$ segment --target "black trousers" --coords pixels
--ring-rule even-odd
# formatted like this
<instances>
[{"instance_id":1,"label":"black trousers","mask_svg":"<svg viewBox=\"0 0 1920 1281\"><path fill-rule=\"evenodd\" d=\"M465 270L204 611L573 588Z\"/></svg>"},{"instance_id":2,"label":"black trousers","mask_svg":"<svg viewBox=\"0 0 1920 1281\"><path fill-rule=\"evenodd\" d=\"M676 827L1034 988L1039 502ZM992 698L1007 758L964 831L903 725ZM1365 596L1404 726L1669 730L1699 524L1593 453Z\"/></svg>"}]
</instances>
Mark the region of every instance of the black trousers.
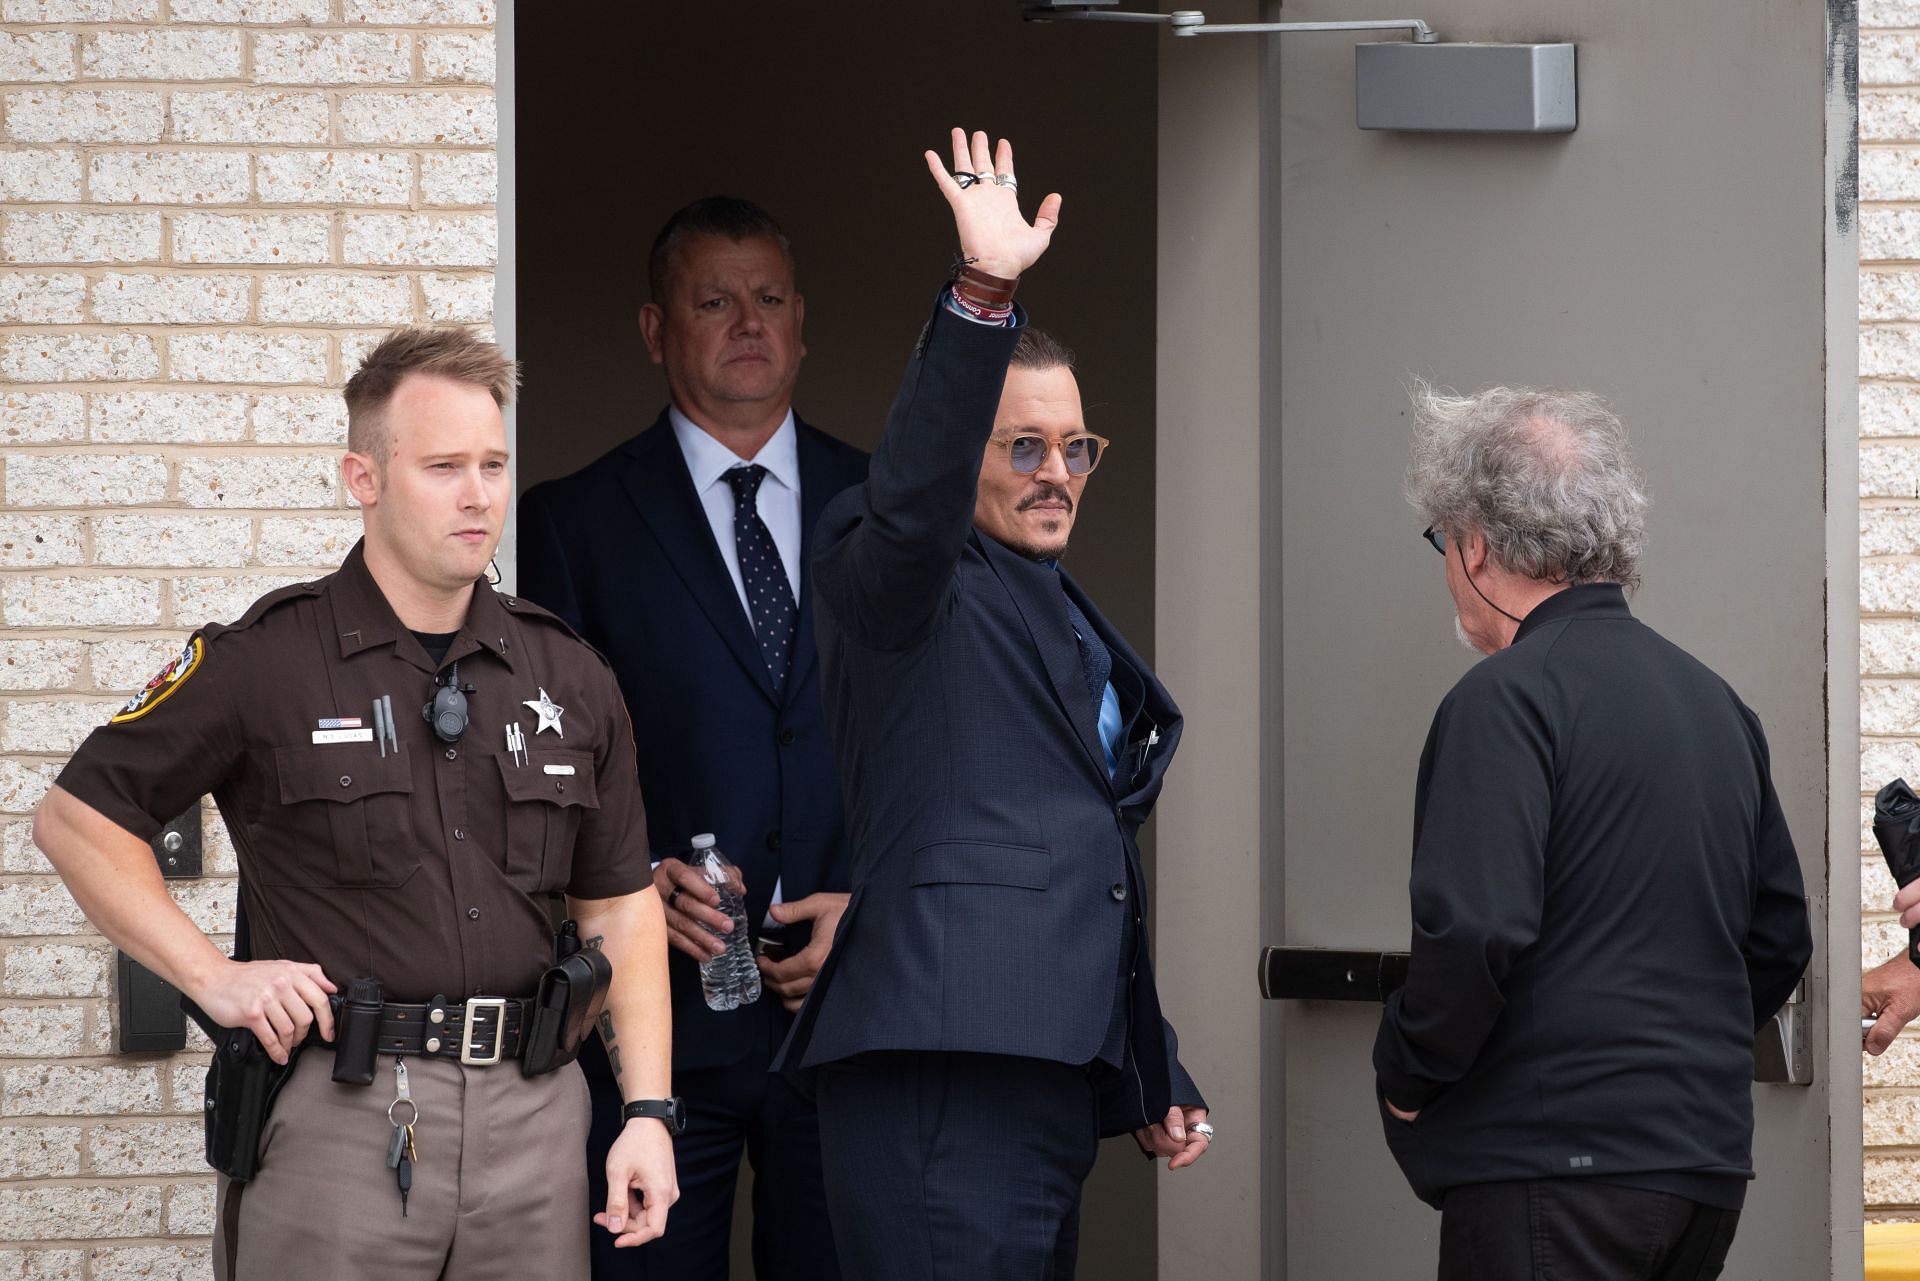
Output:
<instances>
[{"instance_id":1,"label":"black trousers","mask_svg":"<svg viewBox=\"0 0 1920 1281\"><path fill-rule=\"evenodd\" d=\"M1713 1208L1670 1194L1574 1179L1549 1179L1464 1186L1448 1192L1444 1204L1438 1281L1712 1281L1720 1275L1737 1226L1739 1211Z\"/></svg>"},{"instance_id":2,"label":"black trousers","mask_svg":"<svg viewBox=\"0 0 1920 1281\"><path fill-rule=\"evenodd\" d=\"M592 1275L595 1281L724 1281L728 1277L734 1204L743 1148L753 1171L752 1253L757 1281L839 1281L840 1273L828 1216L821 1164L819 1123L814 1107L783 1078L769 1073L767 1059L757 1056L735 1066L675 1072L674 1084L688 1111L688 1128L675 1142L676 1175L681 1194L662 1237L639 1248L614 1250L611 1235L597 1226L592 1229ZM590 1202L596 1210L605 1208L605 1158L621 1127L621 1099L610 1075L589 1074L593 1111L589 1144Z\"/></svg>"},{"instance_id":3,"label":"black trousers","mask_svg":"<svg viewBox=\"0 0 1920 1281\"><path fill-rule=\"evenodd\" d=\"M966 1053L894 1052L865 1055L818 1069L817 1088L827 1193L844 1273L849 1281L1071 1281L1076 1266L1082 1186L1094 1163L1098 1139L1095 1093L1086 1069L1041 1060Z\"/></svg>"}]
</instances>

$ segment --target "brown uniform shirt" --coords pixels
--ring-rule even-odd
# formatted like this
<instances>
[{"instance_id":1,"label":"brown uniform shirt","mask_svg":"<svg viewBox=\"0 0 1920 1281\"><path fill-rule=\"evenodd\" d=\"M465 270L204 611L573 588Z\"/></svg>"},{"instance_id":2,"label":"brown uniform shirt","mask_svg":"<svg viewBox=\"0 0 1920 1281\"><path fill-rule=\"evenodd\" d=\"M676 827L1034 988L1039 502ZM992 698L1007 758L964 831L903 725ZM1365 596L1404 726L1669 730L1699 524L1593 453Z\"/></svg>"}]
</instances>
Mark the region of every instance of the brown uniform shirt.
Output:
<instances>
[{"instance_id":1,"label":"brown uniform shirt","mask_svg":"<svg viewBox=\"0 0 1920 1281\"><path fill-rule=\"evenodd\" d=\"M378 976L390 1000L530 994L549 959L558 897L609 898L641 890L652 883L630 723L612 672L601 657L541 608L478 584L466 619L441 664L468 687L469 724L457 745L439 741L421 714L432 695L437 668L382 596L357 545L338 573L264 596L236 624L203 628L180 656L107 724L92 732L57 780L61 787L143 839L211 791L236 846L253 958L316 962L342 990L353 976ZM390 695L398 747L381 744L373 704ZM508 726L524 735L524 752L508 751Z\"/></svg>"}]
</instances>

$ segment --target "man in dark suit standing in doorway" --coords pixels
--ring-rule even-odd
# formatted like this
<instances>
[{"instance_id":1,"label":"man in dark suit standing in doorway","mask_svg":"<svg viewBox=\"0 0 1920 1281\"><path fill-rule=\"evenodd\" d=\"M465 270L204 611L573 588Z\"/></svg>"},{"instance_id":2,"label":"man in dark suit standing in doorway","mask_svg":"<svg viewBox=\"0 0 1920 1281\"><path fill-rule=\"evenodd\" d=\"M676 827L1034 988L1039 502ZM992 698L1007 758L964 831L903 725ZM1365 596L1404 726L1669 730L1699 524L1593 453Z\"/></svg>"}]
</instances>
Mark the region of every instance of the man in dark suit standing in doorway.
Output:
<instances>
[{"instance_id":1,"label":"man in dark suit standing in doorway","mask_svg":"<svg viewBox=\"0 0 1920 1281\"><path fill-rule=\"evenodd\" d=\"M1058 563L1104 440L1087 431L1069 354L1024 325L1011 300L1015 280L1043 254L1060 211L1059 196L1047 197L1030 226L1019 211L1010 145L954 131L954 175L929 151L926 156L954 212L964 264L916 347L866 484L831 502L818 530L815 565L825 699L848 801L855 887L839 936L782 1058L816 1079L829 1204L845 1273L858 1281L1072 1277L1082 1188L1101 1136L1131 1132L1146 1153L1186 1167L1206 1151L1212 1128L1159 1007L1148 956L1137 832L1157 796L1182 723L1168 692Z\"/></svg>"},{"instance_id":2,"label":"man in dark suit standing in doorway","mask_svg":"<svg viewBox=\"0 0 1920 1281\"><path fill-rule=\"evenodd\" d=\"M655 873L670 930L675 1090L685 1101L689 1126L675 1144L681 1197L667 1235L632 1254L613 1250L611 1236L594 1234L594 1278L704 1281L727 1276L731 1217L742 1147L755 1170L753 1255L759 1280L838 1278L822 1183L814 1106L767 1068L823 961L848 896L849 868L839 787L823 722L809 582L810 533L828 499L865 478L867 455L796 420L790 405L801 360L803 308L787 238L767 214L747 201L713 196L676 212L656 239L649 260L651 298L639 320L651 360L664 367L672 402L652 427L574 475L531 488L519 503L519 591L569 622L611 661L632 714ZM762 959L763 996L751 1005L719 1013L704 1004L698 962L724 949L712 931L732 928L715 894L686 856L692 837L709 831L742 871L751 936L785 945L784 959ZM584 1058L595 1104L588 1168L597 1171L624 1120L597 1040Z\"/></svg>"}]
</instances>

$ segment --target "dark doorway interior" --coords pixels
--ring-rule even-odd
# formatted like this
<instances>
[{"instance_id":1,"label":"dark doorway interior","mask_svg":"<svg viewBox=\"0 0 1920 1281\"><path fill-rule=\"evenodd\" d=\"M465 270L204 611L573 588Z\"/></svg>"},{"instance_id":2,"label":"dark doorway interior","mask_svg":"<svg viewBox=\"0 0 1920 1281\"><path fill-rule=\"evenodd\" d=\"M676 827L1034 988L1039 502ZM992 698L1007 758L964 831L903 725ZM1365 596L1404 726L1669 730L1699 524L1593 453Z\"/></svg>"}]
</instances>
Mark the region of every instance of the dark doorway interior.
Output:
<instances>
[{"instance_id":1,"label":"dark doorway interior","mask_svg":"<svg viewBox=\"0 0 1920 1281\"><path fill-rule=\"evenodd\" d=\"M1153 648L1155 240L1157 38L1151 31L1023 24L1013 0L887 0L882 4L522 4L516 12L517 306L525 386L517 420L519 486L574 470L652 423L667 393L640 340L634 315L645 298L645 252L664 217L692 198L722 192L757 200L784 224L796 248L809 351L795 407L812 424L868 449L877 441L892 392L953 252L950 218L919 157L956 123L1013 137L1029 209L1051 188L1067 198L1054 246L1019 294L1033 318L1076 349L1090 428L1113 439L1078 522L1070 564L1105 611L1150 660ZM1082 1276L1151 1278L1157 1257L1152 1170L1125 1140L1108 1144L1089 1188L1082 1238ZM736 1251L735 1276L751 1275L745 1254Z\"/></svg>"}]
</instances>

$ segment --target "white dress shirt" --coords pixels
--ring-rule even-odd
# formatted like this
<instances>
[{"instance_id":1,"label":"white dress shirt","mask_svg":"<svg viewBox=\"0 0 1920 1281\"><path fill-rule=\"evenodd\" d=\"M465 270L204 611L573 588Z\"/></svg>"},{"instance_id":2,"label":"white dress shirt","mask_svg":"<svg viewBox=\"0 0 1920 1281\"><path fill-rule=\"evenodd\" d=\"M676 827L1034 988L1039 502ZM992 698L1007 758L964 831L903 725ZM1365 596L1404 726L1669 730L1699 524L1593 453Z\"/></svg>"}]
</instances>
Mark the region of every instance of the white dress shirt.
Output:
<instances>
[{"instance_id":1,"label":"white dress shirt","mask_svg":"<svg viewBox=\"0 0 1920 1281\"><path fill-rule=\"evenodd\" d=\"M735 468L757 463L767 471L755 498L755 509L773 538L796 604L799 598L801 539L800 480L795 419L790 410L774 434L752 459L744 459L688 419L676 406L669 409L670 421L710 527L743 609L751 621L734 528L735 505L732 488L724 474Z\"/></svg>"},{"instance_id":2,"label":"white dress shirt","mask_svg":"<svg viewBox=\"0 0 1920 1281\"><path fill-rule=\"evenodd\" d=\"M796 603L799 599L801 541L801 501L795 418L790 409L780 426L752 459L744 459L686 417L677 406L669 406L669 419L713 536L751 627L751 618L734 529L735 505L732 488L725 478L727 471L754 463L766 468L767 474L756 493L755 508L774 541ZM776 880L771 903L782 903L782 885ZM763 925L776 926L769 913Z\"/></svg>"}]
</instances>

